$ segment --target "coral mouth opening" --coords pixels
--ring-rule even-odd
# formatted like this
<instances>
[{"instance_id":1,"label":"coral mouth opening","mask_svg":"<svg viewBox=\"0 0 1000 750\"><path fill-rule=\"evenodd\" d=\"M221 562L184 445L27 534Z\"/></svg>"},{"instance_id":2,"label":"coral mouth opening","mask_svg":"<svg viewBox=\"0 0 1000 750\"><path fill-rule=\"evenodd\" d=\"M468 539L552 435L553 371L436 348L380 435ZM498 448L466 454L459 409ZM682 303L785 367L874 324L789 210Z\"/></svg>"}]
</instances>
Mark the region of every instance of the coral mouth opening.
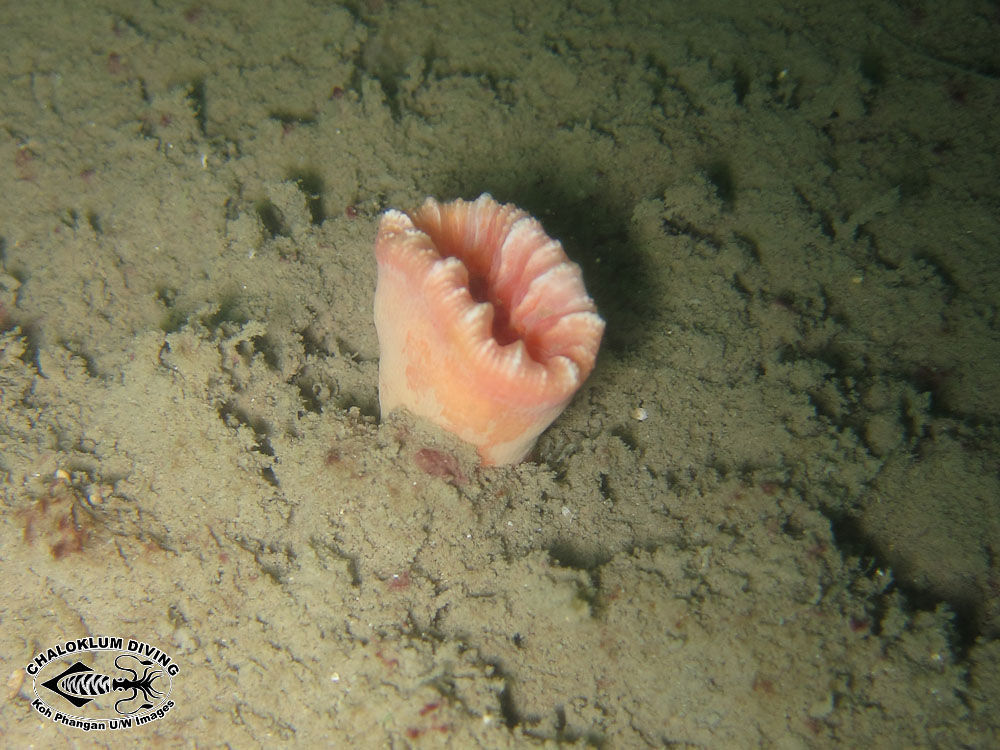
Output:
<instances>
[{"instance_id":1,"label":"coral mouth opening","mask_svg":"<svg viewBox=\"0 0 1000 750\"><path fill-rule=\"evenodd\" d=\"M509 314L504 303L495 296L490 294L490 285L487 278L480 276L474 276L470 274L469 285L469 292L474 301L478 303L487 303L491 305L494 311L491 333L492 337L501 347L515 342L521 338L521 333L511 325Z\"/></svg>"}]
</instances>

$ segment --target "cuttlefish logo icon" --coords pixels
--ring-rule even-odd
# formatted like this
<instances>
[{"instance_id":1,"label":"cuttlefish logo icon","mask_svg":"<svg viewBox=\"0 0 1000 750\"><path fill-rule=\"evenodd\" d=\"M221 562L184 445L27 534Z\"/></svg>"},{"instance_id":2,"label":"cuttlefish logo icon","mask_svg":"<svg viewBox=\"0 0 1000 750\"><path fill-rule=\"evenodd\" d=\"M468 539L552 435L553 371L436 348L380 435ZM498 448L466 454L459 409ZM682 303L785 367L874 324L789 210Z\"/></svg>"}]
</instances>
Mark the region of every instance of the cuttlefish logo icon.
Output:
<instances>
[{"instance_id":1,"label":"cuttlefish logo icon","mask_svg":"<svg viewBox=\"0 0 1000 750\"><path fill-rule=\"evenodd\" d=\"M166 674L163 670L151 668L156 664L149 660L143 660L129 654L120 654L114 660L115 668L131 674L131 678L116 678L96 672L90 667L78 661L68 667L60 674L42 683L42 686L57 694L79 709L99 696L106 695L114 691L131 691L130 695L123 697L114 703L114 710L121 715L131 715L154 706L149 700L159 698L163 695L153 687L153 682ZM137 671L119 663L123 660L135 660L144 670L140 678ZM140 694L145 700L131 710L127 706L135 703Z\"/></svg>"},{"instance_id":2,"label":"cuttlefish logo icon","mask_svg":"<svg viewBox=\"0 0 1000 750\"><path fill-rule=\"evenodd\" d=\"M179 667L174 660L160 649L139 640L110 637L88 637L58 644L40 653L27 665L26 672L34 678L35 699L31 705L40 715L54 722L88 731L99 731L127 729L161 719L175 704L169 698Z\"/></svg>"}]
</instances>

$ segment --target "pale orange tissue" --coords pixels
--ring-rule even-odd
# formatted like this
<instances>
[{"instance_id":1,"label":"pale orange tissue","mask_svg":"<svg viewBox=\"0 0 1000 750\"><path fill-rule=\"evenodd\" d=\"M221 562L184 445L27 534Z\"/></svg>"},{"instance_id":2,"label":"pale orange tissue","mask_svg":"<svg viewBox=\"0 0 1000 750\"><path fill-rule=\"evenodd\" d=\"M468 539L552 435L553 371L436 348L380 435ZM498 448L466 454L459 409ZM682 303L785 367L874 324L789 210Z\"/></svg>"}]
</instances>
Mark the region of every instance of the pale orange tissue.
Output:
<instances>
[{"instance_id":1,"label":"pale orange tissue","mask_svg":"<svg viewBox=\"0 0 1000 750\"><path fill-rule=\"evenodd\" d=\"M462 200L441 204L430 197L414 212L386 211L381 218L375 245L378 277L375 299L375 323L380 345L379 394L382 417L400 406L475 445L485 465L523 461L544 429L560 414L593 368L605 325L584 287L580 268L569 260L559 242L547 236L539 222L511 204L502 205L486 194L472 202Z\"/></svg>"}]
</instances>

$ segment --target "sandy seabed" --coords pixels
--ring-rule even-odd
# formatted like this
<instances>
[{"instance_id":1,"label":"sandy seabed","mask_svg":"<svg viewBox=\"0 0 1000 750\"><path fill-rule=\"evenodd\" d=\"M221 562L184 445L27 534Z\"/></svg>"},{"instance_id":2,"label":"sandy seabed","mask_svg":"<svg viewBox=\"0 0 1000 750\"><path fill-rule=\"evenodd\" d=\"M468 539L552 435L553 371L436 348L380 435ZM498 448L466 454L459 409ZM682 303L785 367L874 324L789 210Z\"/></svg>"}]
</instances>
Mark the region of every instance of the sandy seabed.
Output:
<instances>
[{"instance_id":1,"label":"sandy seabed","mask_svg":"<svg viewBox=\"0 0 1000 750\"><path fill-rule=\"evenodd\" d=\"M1000 60L996 3L770 3L740 10L728 2L185 2L65 1L0 7L0 560L1 745L26 746L279 747L997 747L1000 743L1000 245ZM481 469L472 450L401 413L379 421L372 242L380 211L484 192L530 210L580 265L609 328L594 375L522 466ZM178 664L165 717L128 731L82 731L41 716L24 665L51 645L86 636L123 636L156 645Z\"/></svg>"}]
</instances>

